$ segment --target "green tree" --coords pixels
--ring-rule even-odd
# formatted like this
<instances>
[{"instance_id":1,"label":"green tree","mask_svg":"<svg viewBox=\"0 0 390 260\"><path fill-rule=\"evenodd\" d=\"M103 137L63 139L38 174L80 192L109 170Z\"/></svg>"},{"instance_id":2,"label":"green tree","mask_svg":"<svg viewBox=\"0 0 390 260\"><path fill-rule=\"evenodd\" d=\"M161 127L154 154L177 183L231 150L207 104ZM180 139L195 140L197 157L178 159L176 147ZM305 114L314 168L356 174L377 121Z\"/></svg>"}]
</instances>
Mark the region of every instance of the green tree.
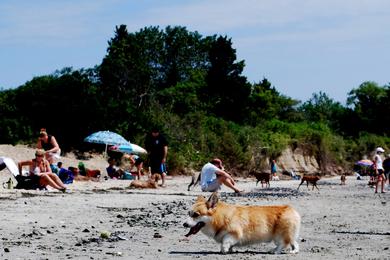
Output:
<instances>
[{"instance_id":1,"label":"green tree","mask_svg":"<svg viewBox=\"0 0 390 260\"><path fill-rule=\"evenodd\" d=\"M22 86L15 90L14 103L17 110L15 115L22 127L24 134L20 139L29 140L35 142L40 129L42 127L47 129L49 133L55 135L64 151L81 143L83 138L98 125L100 116L101 106L96 94L97 92L96 87L92 82L94 70L85 70L73 71L72 68L66 68L51 75L36 77ZM81 121L82 127L79 126Z\"/></svg>"},{"instance_id":2,"label":"green tree","mask_svg":"<svg viewBox=\"0 0 390 260\"><path fill-rule=\"evenodd\" d=\"M295 100L285 96L281 95L272 85L265 77L261 82L253 85L252 88L248 103L247 112L247 117L246 122L252 125L255 125L265 120L278 119L284 119L290 121L296 121L298 117L295 107L299 102Z\"/></svg>"},{"instance_id":3,"label":"green tree","mask_svg":"<svg viewBox=\"0 0 390 260\"><path fill-rule=\"evenodd\" d=\"M389 121L385 121L388 117L389 101L389 86L381 87L375 82L364 82L356 89L351 90L348 95L347 104L351 106L358 118L358 127L363 131L379 134L387 135L389 127Z\"/></svg>"},{"instance_id":4,"label":"green tree","mask_svg":"<svg viewBox=\"0 0 390 260\"><path fill-rule=\"evenodd\" d=\"M208 105L211 112L220 117L238 122L242 121L245 115L244 113L250 92L250 85L245 77L241 75L244 67L244 61L236 62L236 50L232 48L232 41L226 37L219 36L212 44L209 53L210 66L206 78L206 86L202 94L202 100Z\"/></svg>"},{"instance_id":5,"label":"green tree","mask_svg":"<svg viewBox=\"0 0 390 260\"><path fill-rule=\"evenodd\" d=\"M189 80L194 70L205 70L207 63L207 51L212 37L203 38L198 32L190 32L184 27L178 27L180 26L172 27L168 26L165 30L163 39L164 43L164 47L162 55L161 72L161 88L171 87L181 82Z\"/></svg>"},{"instance_id":6,"label":"green tree","mask_svg":"<svg viewBox=\"0 0 390 260\"><path fill-rule=\"evenodd\" d=\"M313 94L312 98L307 101L300 106L299 111L301 111L303 115L305 120L309 122L318 122L326 124L334 130L341 132L344 127L343 123L348 113L347 109L338 102L336 102L323 92Z\"/></svg>"}]
</instances>

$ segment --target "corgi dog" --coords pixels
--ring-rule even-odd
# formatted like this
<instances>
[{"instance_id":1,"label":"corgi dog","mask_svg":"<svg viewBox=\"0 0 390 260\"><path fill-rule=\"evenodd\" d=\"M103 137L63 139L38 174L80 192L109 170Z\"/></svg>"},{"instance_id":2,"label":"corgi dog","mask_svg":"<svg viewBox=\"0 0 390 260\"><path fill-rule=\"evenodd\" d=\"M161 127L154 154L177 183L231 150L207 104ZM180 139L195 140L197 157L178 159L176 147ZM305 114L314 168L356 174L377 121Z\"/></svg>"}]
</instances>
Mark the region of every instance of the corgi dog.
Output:
<instances>
[{"instance_id":1,"label":"corgi dog","mask_svg":"<svg viewBox=\"0 0 390 260\"><path fill-rule=\"evenodd\" d=\"M129 188L144 189L157 189L158 187L158 182L161 178L160 174L156 173L152 175L151 175L149 179L145 181L141 180L133 180L130 184Z\"/></svg>"},{"instance_id":2,"label":"corgi dog","mask_svg":"<svg viewBox=\"0 0 390 260\"><path fill-rule=\"evenodd\" d=\"M313 186L312 190L314 190L315 187L318 191L319 190L317 186L317 181L321 179L320 178L319 176L310 176L306 175L306 176L304 175L301 180L301 182L298 187L297 190L299 190L299 188L306 180L307 187L309 187L309 183L311 183Z\"/></svg>"},{"instance_id":3,"label":"corgi dog","mask_svg":"<svg viewBox=\"0 0 390 260\"><path fill-rule=\"evenodd\" d=\"M202 231L203 233L221 244L221 253L225 254L232 251L233 246L241 246L250 244L274 241L277 246L272 252L279 254L284 248L291 247L290 253L299 253L298 239L301 222L301 218L298 212L288 205L278 206L248 206L232 205L219 201L217 193L215 191L207 201L203 196L199 196L189 212L189 218L184 222L183 226L190 229L186 237Z\"/></svg>"}]
</instances>

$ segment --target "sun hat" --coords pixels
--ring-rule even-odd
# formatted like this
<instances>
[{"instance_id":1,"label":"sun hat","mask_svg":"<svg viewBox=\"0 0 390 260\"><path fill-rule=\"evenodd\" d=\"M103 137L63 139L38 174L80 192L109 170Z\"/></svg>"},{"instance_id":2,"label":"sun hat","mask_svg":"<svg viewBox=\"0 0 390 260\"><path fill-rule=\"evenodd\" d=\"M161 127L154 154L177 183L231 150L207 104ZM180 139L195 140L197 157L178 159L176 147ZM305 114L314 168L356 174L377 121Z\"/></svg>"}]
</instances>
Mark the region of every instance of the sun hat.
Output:
<instances>
[{"instance_id":1,"label":"sun hat","mask_svg":"<svg viewBox=\"0 0 390 260\"><path fill-rule=\"evenodd\" d=\"M376 152L382 152L382 154L385 150L381 147L377 147L376 150Z\"/></svg>"}]
</instances>

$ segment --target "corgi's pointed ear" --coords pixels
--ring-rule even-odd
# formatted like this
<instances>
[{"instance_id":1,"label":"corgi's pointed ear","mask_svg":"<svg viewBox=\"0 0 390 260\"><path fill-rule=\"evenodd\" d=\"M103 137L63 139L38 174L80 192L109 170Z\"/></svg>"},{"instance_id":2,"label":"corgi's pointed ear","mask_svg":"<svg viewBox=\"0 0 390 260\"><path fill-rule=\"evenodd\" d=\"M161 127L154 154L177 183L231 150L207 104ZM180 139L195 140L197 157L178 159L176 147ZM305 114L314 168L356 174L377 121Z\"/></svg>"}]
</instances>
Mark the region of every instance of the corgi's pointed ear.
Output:
<instances>
[{"instance_id":1,"label":"corgi's pointed ear","mask_svg":"<svg viewBox=\"0 0 390 260\"><path fill-rule=\"evenodd\" d=\"M205 197L201 196L198 196L196 202L205 202L206 201Z\"/></svg>"},{"instance_id":2,"label":"corgi's pointed ear","mask_svg":"<svg viewBox=\"0 0 390 260\"><path fill-rule=\"evenodd\" d=\"M208 209L213 208L215 207L218 202L219 198L218 199L218 194L217 192L213 192L213 193L209 198L206 204Z\"/></svg>"}]
</instances>

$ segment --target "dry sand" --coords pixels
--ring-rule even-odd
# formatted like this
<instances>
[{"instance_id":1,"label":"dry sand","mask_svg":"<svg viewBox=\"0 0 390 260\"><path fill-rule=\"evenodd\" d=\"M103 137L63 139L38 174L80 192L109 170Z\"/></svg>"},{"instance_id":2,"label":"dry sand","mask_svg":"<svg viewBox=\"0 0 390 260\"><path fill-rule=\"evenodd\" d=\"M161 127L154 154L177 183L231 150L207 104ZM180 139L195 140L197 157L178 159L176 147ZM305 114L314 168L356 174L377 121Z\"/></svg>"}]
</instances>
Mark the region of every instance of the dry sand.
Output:
<instances>
[{"instance_id":1,"label":"dry sand","mask_svg":"<svg viewBox=\"0 0 390 260\"><path fill-rule=\"evenodd\" d=\"M355 177L349 176L345 187L340 185L339 178L323 178L318 184L321 191L312 191L303 186L297 191L298 181L273 181L268 189L256 187L253 179L238 179L239 188L248 191L248 195L236 196L224 188L221 193L221 199L227 202L248 205L290 204L298 210L302 216L302 227L299 240L300 252L296 255L272 255L267 252L275 246L271 242L236 248L236 252L226 255L221 255L219 245L201 233L194 235L188 241L183 237L188 231L181 226L191 205L197 196L202 194L198 187L188 193L186 189L191 177L172 177L167 182L167 187L154 190L130 190L126 188L131 181L119 180L111 180L99 182L80 182L69 185L70 192L65 194L55 191L33 191L0 189L1 220L0 225L0 259L244 259L390 259L390 192L383 194L374 194L373 189L367 186L367 180L358 181ZM10 157L17 161L33 158L34 150L21 146L0 145L0 156ZM102 157L97 157L84 162L88 167L104 170L106 163ZM62 159L64 166L77 165L78 160L71 156ZM1 183L10 177L6 169L0 172ZM109 238L101 238L103 232Z\"/></svg>"}]
</instances>

